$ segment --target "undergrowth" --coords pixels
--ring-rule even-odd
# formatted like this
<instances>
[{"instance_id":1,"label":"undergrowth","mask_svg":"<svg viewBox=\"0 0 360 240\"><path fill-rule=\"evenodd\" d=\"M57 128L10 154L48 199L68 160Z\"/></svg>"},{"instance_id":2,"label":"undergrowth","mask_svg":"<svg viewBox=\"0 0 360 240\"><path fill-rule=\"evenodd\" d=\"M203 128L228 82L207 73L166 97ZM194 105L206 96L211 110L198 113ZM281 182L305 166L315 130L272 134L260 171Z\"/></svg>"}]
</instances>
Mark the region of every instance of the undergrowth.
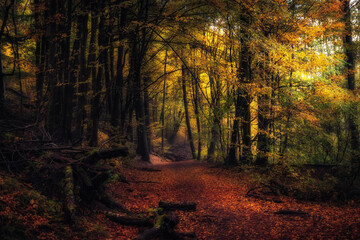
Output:
<instances>
[{"instance_id":1,"label":"undergrowth","mask_svg":"<svg viewBox=\"0 0 360 240\"><path fill-rule=\"evenodd\" d=\"M358 200L360 196L358 193L360 188L360 183L356 182L350 186L350 184L345 169L341 167L322 166L318 167L300 166L292 166L283 163L264 167L246 167L245 171L249 173L251 185L253 189L260 189L262 195L284 195L293 197L299 200L312 201L323 201L344 202L350 200Z\"/></svg>"}]
</instances>

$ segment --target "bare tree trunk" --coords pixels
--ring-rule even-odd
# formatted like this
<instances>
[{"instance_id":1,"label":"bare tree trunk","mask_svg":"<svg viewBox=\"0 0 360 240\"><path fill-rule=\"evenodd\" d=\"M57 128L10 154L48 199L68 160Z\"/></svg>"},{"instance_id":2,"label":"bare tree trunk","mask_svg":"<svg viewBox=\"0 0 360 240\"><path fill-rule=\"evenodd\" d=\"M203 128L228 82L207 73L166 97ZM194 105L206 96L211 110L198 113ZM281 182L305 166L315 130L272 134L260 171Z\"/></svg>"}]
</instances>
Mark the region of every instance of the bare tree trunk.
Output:
<instances>
[{"instance_id":1,"label":"bare tree trunk","mask_svg":"<svg viewBox=\"0 0 360 240\"><path fill-rule=\"evenodd\" d=\"M5 88L4 81L3 70L2 59L1 44L0 47L0 119L4 117L4 108L5 92L4 94Z\"/></svg>"},{"instance_id":2,"label":"bare tree trunk","mask_svg":"<svg viewBox=\"0 0 360 240\"><path fill-rule=\"evenodd\" d=\"M166 92L166 79L167 65L167 61L168 53L166 48L165 55L164 70L164 74L163 91L162 107L161 114L160 118L162 127L161 128L161 149L163 153L164 151L165 131L165 110Z\"/></svg>"},{"instance_id":3,"label":"bare tree trunk","mask_svg":"<svg viewBox=\"0 0 360 240\"><path fill-rule=\"evenodd\" d=\"M219 79L213 77L215 77L216 76L211 76L210 78L209 76L210 82L211 95L212 103L211 111L212 111L211 117L212 121L211 130L211 135L210 142L208 150L208 161L213 161L215 152L216 144L219 142L220 138L220 128L221 128L220 124L222 116L221 117L220 100L221 88ZM215 74L213 71L211 75Z\"/></svg>"},{"instance_id":4,"label":"bare tree trunk","mask_svg":"<svg viewBox=\"0 0 360 240\"><path fill-rule=\"evenodd\" d=\"M63 87L64 91L64 101L62 113L63 120L62 121L62 141L67 142L65 143L71 142L72 132L73 107L74 103L73 101L74 97L74 87L76 82L76 78L75 73L71 71L71 67L77 68L79 64L79 56L78 58L80 44L77 38L75 42L73 47L74 57L70 68L70 42L72 19L72 0L67 0L66 8L64 10L64 15L67 16L67 20L66 25L64 23L64 32L67 37L63 40L62 49L63 54L63 59L64 63L62 69L65 86ZM79 37L78 32L76 38Z\"/></svg>"},{"instance_id":5,"label":"bare tree trunk","mask_svg":"<svg viewBox=\"0 0 360 240\"><path fill-rule=\"evenodd\" d=\"M37 118L38 118L40 107L43 91L43 77L42 79L44 68L43 70L42 63L42 35L40 35L40 30L42 30L42 26L40 22L40 15L39 10L35 9L39 6L39 0L34 0L35 11L34 12L35 28L37 32L36 45L35 56L36 74L36 102Z\"/></svg>"},{"instance_id":6,"label":"bare tree trunk","mask_svg":"<svg viewBox=\"0 0 360 240\"><path fill-rule=\"evenodd\" d=\"M78 16L78 23L80 27L81 32L80 47L80 71L78 75L78 101L77 106L76 129L76 136L81 140L83 135L84 129L84 122L86 118L87 114L85 107L87 101L88 81L89 77L86 58L86 54L88 35L88 13L86 12ZM85 8L85 0L82 0L82 4L81 6ZM90 59L90 54L89 57Z\"/></svg>"},{"instance_id":7,"label":"bare tree trunk","mask_svg":"<svg viewBox=\"0 0 360 240\"><path fill-rule=\"evenodd\" d=\"M258 165L266 165L268 162L268 153L270 152L270 148L269 144L270 144L268 135L269 133L269 118L268 120L269 112L268 114L269 108L269 100L268 96L259 96L258 101L258 127L259 131L258 135L257 144L258 153L256 157L256 162L254 162Z\"/></svg>"},{"instance_id":8,"label":"bare tree trunk","mask_svg":"<svg viewBox=\"0 0 360 240\"><path fill-rule=\"evenodd\" d=\"M198 149L197 160L200 160L201 158L201 150L202 146L201 137L201 125L200 121L199 102L199 90L198 86L199 84L198 82L200 77L197 70L196 72L195 74L194 83L194 90L193 94L194 98L194 110L196 118L197 127L198 139Z\"/></svg>"},{"instance_id":9,"label":"bare tree trunk","mask_svg":"<svg viewBox=\"0 0 360 240\"><path fill-rule=\"evenodd\" d=\"M251 140L251 120L250 107L251 99L246 89L245 85L251 82L251 77L250 56L248 42L249 40L247 34L243 34L246 35L241 39L242 47L240 54L240 66L238 71L240 84L241 83L244 87L241 88L239 97L240 97L239 105L240 111L242 118L241 130L242 149L241 162L247 164L252 161Z\"/></svg>"},{"instance_id":10,"label":"bare tree trunk","mask_svg":"<svg viewBox=\"0 0 360 240\"><path fill-rule=\"evenodd\" d=\"M2 37L5 30L5 29L9 15L10 10L14 5L15 0L11 0L4 10L4 16L3 14L2 24L0 30L0 118L3 118L4 116L4 108L5 94L4 75L3 73L2 56L1 50L2 46Z\"/></svg>"},{"instance_id":11,"label":"bare tree trunk","mask_svg":"<svg viewBox=\"0 0 360 240\"><path fill-rule=\"evenodd\" d=\"M125 55L124 46L122 45L118 47L118 54L116 75L115 84L113 95L113 106L111 118L111 122L113 126L117 126L119 123L119 116L121 113L121 118L122 120L120 124L121 128L120 126L121 131L124 131L123 127L124 121L124 115L126 114L123 110L123 98L124 78L123 74L124 64L124 59ZM121 41L124 37L123 29L126 25L127 19L127 12L125 8L121 8L120 17L119 24L118 22L119 27L118 32L119 30L119 38Z\"/></svg>"},{"instance_id":12,"label":"bare tree trunk","mask_svg":"<svg viewBox=\"0 0 360 240\"><path fill-rule=\"evenodd\" d=\"M182 81L183 99L184 104L185 116L188 134L188 137L192 155L193 159L196 159L196 155L195 148L194 144L193 139L190 121L188 106L187 95L186 88L186 84L185 80L188 75L186 72L186 69L184 65L182 65L182 75L181 79Z\"/></svg>"},{"instance_id":13,"label":"bare tree trunk","mask_svg":"<svg viewBox=\"0 0 360 240\"><path fill-rule=\"evenodd\" d=\"M50 100L49 100L47 116L47 123L46 125L49 133L56 137L60 136L59 135L60 117L60 88L61 87L57 86L59 75L58 76L59 70L57 65L58 63L58 56L60 55L59 46L56 40L56 36L58 29L58 25L55 19L56 15L58 11L57 1L50 1L49 6L49 20L50 22L47 27L49 34L49 46L47 56L47 63L46 70L48 71L47 78Z\"/></svg>"},{"instance_id":14,"label":"bare tree trunk","mask_svg":"<svg viewBox=\"0 0 360 240\"><path fill-rule=\"evenodd\" d=\"M239 126L239 121L241 112L240 109L240 94L238 89L236 93L235 106L235 115L233 123L233 128L231 133L229 151L227 157L225 160L225 164L228 165L236 165L238 160L237 159L238 140Z\"/></svg>"},{"instance_id":15,"label":"bare tree trunk","mask_svg":"<svg viewBox=\"0 0 360 240\"><path fill-rule=\"evenodd\" d=\"M350 0L345 0L343 4L344 8L345 35L343 41L344 42L345 52L347 58L345 70L345 73L347 77L348 88L352 93L356 90L355 81L355 48L352 37L351 9L350 8ZM360 163L359 159L360 153L359 130L357 122L358 122L358 108L356 104L352 102L348 118L348 126L350 134L351 158L351 162L353 170L360 171Z\"/></svg>"},{"instance_id":16,"label":"bare tree trunk","mask_svg":"<svg viewBox=\"0 0 360 240\"><path fill-rule=\"evenodd\" d=\"M147 134L147 141L149 152L151 151L151 129L150 124L151 126L150 113L150 103L149 105L150 99L148 93L148 91L146 87L143 91L144 91L144 105L145 119L145 123ZM145 83L152 82L150 78L144 78ZM145 85L147 84L143 84Z\"/></svg>"},{"instance_id":17,"label":"bare tree trunk","mask_svg":"<svg viewBox=\"0 0 360 240\"><path fill-rule=\"evenodd\" d=\"M106 17L104 12L105 8L105 2L99 3L100 7L98 9L101 13L99 25L98 27L99 31L98 39L99 49L99 61L98 65L96 78L92 78L92 88L93 94L91 102L91 110L90 129L91 133L89 141L89 145L93 146L97 146L98 142L99 119L100 117L100 101L102 86L102 82L103 78L106 59L106 50L107 52L106 46L108 42L108 38L105 31L105 25Z\"/></svg>"}]
</instances>

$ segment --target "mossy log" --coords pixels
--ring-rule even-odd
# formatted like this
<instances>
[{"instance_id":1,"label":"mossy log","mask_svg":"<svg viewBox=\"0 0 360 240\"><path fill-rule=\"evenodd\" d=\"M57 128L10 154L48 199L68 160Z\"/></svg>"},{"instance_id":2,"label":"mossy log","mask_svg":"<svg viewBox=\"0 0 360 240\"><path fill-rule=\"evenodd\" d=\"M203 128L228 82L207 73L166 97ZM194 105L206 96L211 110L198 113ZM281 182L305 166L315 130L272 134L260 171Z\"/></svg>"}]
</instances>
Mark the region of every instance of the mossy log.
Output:
<instances>
[{"instance_id":1,"label":"mossy log","mask_svg":"<svg viewBox=\"0 0 360 240\"><path fill-rule=\"evenodd\" d=\"M94 150L87 156L82 159L81 160L85 163L90 164L94 164L100 160L104 159L108 159L112 158L128 156L129 154L129 149L126 147L119 147L119 148L107 150L100 151Z\"/></svg>"},{"instance_id":2,"label":"mossy log","mask_svg":"<svg viewBox=\"0 0 360 240\"><path fill-rule=\"evenodd\" d=\"M138 235L136 239L138 240L142 240L159 239L163 240L174 239L192 239L196 237L194 232L189 232L188 233L182 232L178 232L174 230L178 223L179 223L179 219L173 212L165 211L161 208L159 208L154 211L150 211L148 217L135 217L126 215L122 215L114 213L107 213L106 216L111 220L120 224L125 225L135 226L142 227L150 227ZM176 204L177 208L179 205L177 202ZM185 206L189 206L188 202ZM185 205L183 202L181 206Z\"/></svg>"},{"instance_id":3,"label":"mossy log","mask_svg":"<svg viewBox=\"0 0 360 240\"><path fill-rule=\"evenodd\" d=\"M67 164L65 168L65 181L64 185L65 193L65 211L68 219L72 221L74 217L75 213L74 181L74 177L77 189L79 189L79 196L86 202L90 203L94 200L101 202L109 208L116 209L123 212L129 212L125 208L114 199L110 194L106 192L105 184L111 177L111 169L107 168L102 168L95 165L98 160L121 156L125 156L129 153L127 148L119 148L110 150L98 151L92 153L86 157L78 160L74 160L68 157L64 157L58 154L53 154L56 158L56 160Z\"/></svg>"},{"instance_id":4,"label":"mossy log","mask_svg":"<svg viewBox=\"0 0 360 240\"><path fill-rule=\"evenodd\" d=\"M179 221L178 217L173 213L164 213L166 214L159 215L154 221L154 226L151 228L146 230L142 233L138 235L136 239L139 240L143 240L158 239L162 240L175 239L195 238L196 237L195 233L191 232L192 233L186 233L175 231L174 228L178 225Z\"/></svg>"}]
</instances>

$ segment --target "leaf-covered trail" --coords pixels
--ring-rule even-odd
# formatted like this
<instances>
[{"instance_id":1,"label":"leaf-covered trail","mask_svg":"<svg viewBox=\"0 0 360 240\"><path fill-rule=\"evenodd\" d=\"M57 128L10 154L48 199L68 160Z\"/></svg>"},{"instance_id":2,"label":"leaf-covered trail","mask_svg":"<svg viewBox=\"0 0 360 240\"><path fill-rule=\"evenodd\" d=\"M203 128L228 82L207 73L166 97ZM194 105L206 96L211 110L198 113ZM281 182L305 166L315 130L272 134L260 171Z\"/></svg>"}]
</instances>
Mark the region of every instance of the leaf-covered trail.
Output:
<instances>
[{"instance_id":1,"label":"leaf-covered trail","mask_svg":"<svg viewBox=\"0 0 360 240\"><path fill-rule=\"evenodd\" d=\"M344 206L304 202L299 202L290 198L281 198L282 203L278 203L245 197L249 187L247 178L242 174L231 172L225 169L213 167L209 164L192 161L186 161L153 166L162 171L144 171L144 169L131 169L127 175L130 185L116 183L110 188L115 197L122 200L126 207L135 212L144 212L158 205L159 200L176 201L192 201L197 203L197 212L176 212L180 218L178 229L184 231L194 231L199 239L329 239L360 239L360 211L358 207ZM135 237L138 229L133 227L124 227L106 220L102 215L99 220L106 222L111 239L131 239ZM283 209L301 210L307 213L306 215L281 215L273 213Z\"/></svg>"}]
</instances>

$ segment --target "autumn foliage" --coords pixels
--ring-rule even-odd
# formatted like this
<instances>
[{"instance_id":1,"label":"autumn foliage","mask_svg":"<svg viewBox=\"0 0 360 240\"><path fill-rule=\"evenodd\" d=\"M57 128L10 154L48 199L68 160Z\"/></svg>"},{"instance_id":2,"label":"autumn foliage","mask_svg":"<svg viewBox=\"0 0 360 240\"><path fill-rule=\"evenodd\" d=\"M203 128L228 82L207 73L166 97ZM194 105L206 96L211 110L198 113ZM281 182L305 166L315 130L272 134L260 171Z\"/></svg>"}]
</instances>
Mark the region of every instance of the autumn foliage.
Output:
<instances>
[{"instance_id":1,"label":"autumn foliage","mask_svg":"<svg viewBox=\"0 0 360 240\"><path fill-rule=\"evenodd\" d=\"M200 239L359 239L360 155L359 105L359 38L360 0L102 0L0 0L0 239L113 239L190 238L195 235ZM193 211L165 210L160 206L165 202L181 207L189 201Z\"/></svg>"}]
</instances>

